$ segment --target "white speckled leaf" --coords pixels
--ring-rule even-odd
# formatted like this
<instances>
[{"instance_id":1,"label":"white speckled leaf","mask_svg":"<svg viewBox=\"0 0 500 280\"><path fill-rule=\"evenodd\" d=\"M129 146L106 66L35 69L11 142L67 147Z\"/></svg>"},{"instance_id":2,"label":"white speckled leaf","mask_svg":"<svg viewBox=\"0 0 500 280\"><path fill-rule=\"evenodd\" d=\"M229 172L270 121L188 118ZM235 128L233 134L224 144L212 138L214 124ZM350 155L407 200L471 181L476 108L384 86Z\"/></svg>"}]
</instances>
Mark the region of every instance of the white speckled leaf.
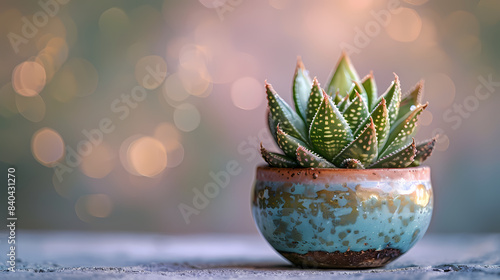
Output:
<instances>
[{"instance_id":1,"label":"white speckled leaf","mask_svg":"<svg viewBox=\"0 0 500 280\"><path fill-rule=\"evenodd\" d=\"M310 127L312 121L323 99L323 92L318 81L316 77L313 80L313 84L310 93L307 106L306 117L306 121L307 127Z\"/></svg>"},{"instance_id":2,"label":"white speckled leaf","mask_svg":"<svg viewBox=\"0 0 500 280\"><path fill-rule=\"evenodd\" d=\"M355 90L355 98L349 106L344 110L343 115L348 123L352 131L356 131L359 126L370 114L364 102L359 93Z\"/></svg>"},{"instance_id":3,"label":"white speckled leaf","mask_svg":"<svg viewBox=\"0 0 500 280\"><path fill-rule=\"evenodd\" d=\"M346 159L341 163L341 167L343 168L354 169L365 169L364 165L358 160L356 159L348 158L350 159Z\"/></svg>"},{"instance_id":4,"label":"white speckled leaf","mask_svg":"<svg viewBox=\"0 0 500 280\"><path fill-rule=\"evenodd\" d=\"M413 135L416 131L417 123L419 114L427 107L427 104L423 105L420 105L414 110L409 113L406 117L402 119L392 127L388 138L384 148L382 150L379 155L381 157L385 156L403 147L408 145L412 140Z\"/></svg>"},{"instance_id":5,"label":"white speckled leaf","mask_svg":"<svg viewBox=\"0 0 500 280\"><path fill-rule=\"evenodd\" d=\"M399 78L395 73L395 79L385 93L380 97L379 102L381 101L381 97L385 99L387 103L387 108L389 115L390 122L391 126L396 122L398 116L400 103L401 99L401 90Z\"/></svg>"},{"instance_id":6,"label":"white speckled leaf","mask_svg":"<svg viewBox=\"0 0 500 280\"><path fill-rule=\"evenodd\" d=\"M277 132L277 139L278 145L283 152L284 152L287 157L292 158L296 158L296 151L299 146L303 146L308 147L307 144L300 140L294 137L287 134L282 130L281 130L278 125Z\"/></svg>"},{"instance_id":7,"label":"white speckled leaf","mask_svg":"<svg viewBox=\"0 0 500 280\"><path fill-rule=\"evenodd\" d=\"M323 100L312 122L310 129L310 137L311 143L315 151L327 159L332 159L346 146L352 141L352 133L347 123L342 115L326 93L324 93Z\"/></svg>"},{"instance_id":8,"label":"white speckled leaf","mask_svg":"<svg viewBox=\"0 0 500 280\"><path fill-rule=\"evenodd\" d=\"M413 138L412 141L409 145L402 148L382 158L378 161L369 167L371 168L402 168L407 167L413 162L416 152L415 142Z\"/></svg>"},{"instance_id":9,"label":"white speckled leaf","mask_svg":"<svg viewBox=\"0 0 500 280\"><path fill-rule=\"evenodd\" d=\"M307 141L307 132L305 124L300 116L288 106L288 105L275 91L270 84L266 83L266 90L268 102L268 106L271 113L273 123L279 123L282 130L286 132L286 133L302 140L305 142Z\"/></svg>"},{"instance_id":10,"label":"white speckled leaf","mask_svg":"<svg viewBox=\"0 0 500 280\"><path fill-rule=\"evenodd\" d=\"M352 101L357 97L357 93L360 95L364 103L364 104L368 104L368 99L367 94L364 88L358 81L354 81L353 83L354 83L349 94L349 100Z\"/></svg>"},{"instance_id":11,"label":"white speckled leaf","mask_svg":"<svg viewBox=\"0 0 500 280\"><path fill-rule=\"evenodd\" d=\"M388 113L385 100L386 99L382 98L381 102L377 105L368 118L365 119L362 124L359 125L358 128L354 134L354 137L356 137L362 132L362 128L366 127L373 119L377 133L378 150L379 154L384 145L388 137L390 129L389 122Z\"/></svg>"},{"instance_id":12,"label":"white speckled leaf","mask_svg":"<svg viewBox=\"0 0 500 280\"><path fill-rule=\"evenodd\" d=\"M409 113L412 109L412 108L415 109L421 102L422 95L424 83L422 79L419 83L417 83L415 87L403 97L400 103L400 107L397 119L399 120Z\"/></svg>"},{"instance_id":13,"label":"white speckled leaf","mask_svg":"<svg viewBox=\"0 0 500 280\"><path fill-rule=\"evenodd\" d=\"M427 140L423 141L416 145L416 154L414 160L411 164L410 166L418 166L421 164L431 155L436 143L438 136L435 136L434 138Z\"/></svg>"},{"instance_id":14,"label":"white speckled leaf","mask_svg":"<svg viewBox=\"0 0 500 280\"><path fill-rule=\"evenodd\" d=\"M311 151L302 146L299 146L296 151L296 154L297 160L300 166L307 168L336 168L334 167L336 166L329 162L325 159Z\"/></svg>"},{"instance_id":15,"label":"white speckled leaf","mask_svg":"<svg viewBox=\"0 0 500 280\"><path fill-rule=\"evenodd\" d=\"M340 166L343 161L350 158L354 159L358 159L362 165L366 166L372 163L376 158L378 154L377 148L378 144L377 145L376 129L372 120L369 125L365 128L361 134L345 148L340 152L336 158L332 161L335 165Z\"/></svg>"},{"instance_id":16,"label":"white speckled leaf","mask_svg":"<svg viewBox=\"0 0 500 280\"><path fill-rule=\"evenodd\" d=\"M347 94L337 106L340 112L346 111L345 110L350 104L349 96Z\"/></svg>"},{"instance_id":17,"label":"white speckled leaf","mask_svg":"<svg viewBox=\"0 0 500 280\"><path fill-rule=\"evenodd\" d=\"M289 158L284 155L273 153L268 151L263 147L261 142L260 149L261 147L261 154L263 158L270 166L275 167L285 168L296 167L298 164L293 160Z\"/></svg>"}]
</instances>

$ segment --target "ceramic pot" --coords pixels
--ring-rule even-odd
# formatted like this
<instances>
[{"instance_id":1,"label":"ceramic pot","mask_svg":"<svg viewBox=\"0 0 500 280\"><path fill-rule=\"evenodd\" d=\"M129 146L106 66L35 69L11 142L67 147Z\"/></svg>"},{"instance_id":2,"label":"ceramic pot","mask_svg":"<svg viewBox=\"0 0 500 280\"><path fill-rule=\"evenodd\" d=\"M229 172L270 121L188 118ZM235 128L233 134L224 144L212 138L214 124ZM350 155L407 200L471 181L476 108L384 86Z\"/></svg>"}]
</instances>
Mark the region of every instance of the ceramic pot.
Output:
<instances>
[{"instance_id":1,"label":"ceramic pot","mask_svg":"<svg viewBox=\"0 0 500 280\"><path fill-rule=\"evenodd\" d=\"M433 196L430 177L430 168L426 167L391 169L328 169L298 168L275 168L258 166L252 200L252 208L254 219L261 233L274 249L294 264L303 267L340 268L367 268L384 266L408 251L424 234L430 222L433 208Z\"/></svg>"}]
</instances>

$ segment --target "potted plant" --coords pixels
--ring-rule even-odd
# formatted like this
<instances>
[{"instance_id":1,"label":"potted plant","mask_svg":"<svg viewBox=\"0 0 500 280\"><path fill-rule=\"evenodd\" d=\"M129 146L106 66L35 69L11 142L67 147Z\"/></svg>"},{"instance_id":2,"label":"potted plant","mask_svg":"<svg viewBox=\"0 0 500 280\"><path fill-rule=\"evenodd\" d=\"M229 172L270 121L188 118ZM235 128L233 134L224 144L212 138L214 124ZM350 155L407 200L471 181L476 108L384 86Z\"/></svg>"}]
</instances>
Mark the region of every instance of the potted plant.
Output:
<instances>
[{"instance_id":1,"label":"potted plant","mask_svg":"<svg viewBox=\"0 0 500 280\"><path fill-rule=\"evenodd\" d=\"M436 138L416 144L413 138L416 130L418 116L428 105L421 104L422 82L418 83L414 89L402 97L399 79L397 75L387 90L379 98L373 74L360 79L345 52L341 57L326 88L322 88L316 78L311 80L299 57L294 77L292 89L295 111L281 98L267 81L265 85L268 103L268 127L283 154L270 152L261 146L261 154L269 166L258 166L252 200L252 209L255 221L262 235L279 253L296 265L306 267L343 268L378 267L385 265L408 251L424 234L430 222L433 206L433 199L429 167L418 167L432 152Z\"/></svg>"}]
</instances>

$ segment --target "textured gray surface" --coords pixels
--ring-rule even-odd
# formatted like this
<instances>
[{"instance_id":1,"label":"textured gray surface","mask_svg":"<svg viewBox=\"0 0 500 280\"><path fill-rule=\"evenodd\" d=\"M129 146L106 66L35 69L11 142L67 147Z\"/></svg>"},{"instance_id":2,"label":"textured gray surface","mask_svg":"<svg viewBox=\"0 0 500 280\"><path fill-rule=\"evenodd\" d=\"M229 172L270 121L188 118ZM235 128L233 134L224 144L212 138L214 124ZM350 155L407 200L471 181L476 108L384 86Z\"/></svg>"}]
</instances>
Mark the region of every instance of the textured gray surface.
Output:
<instances>
[{"instance_id":1,"label":"textured gray surface","mask_svg":"<svg viewBox=\"0 0 500 280\"><path fill-rule=\"evenodd\" d=\"M175 237L158 235L75 233L45 232L44 233L20 232L18 236L18 254L17 273L6 272L5 258L6 246L4 233L1 239L2 260L0 279L191 279L200 278L223 279L353 279L425 279L429 278L446 279L500 279L500 234L488 235L428 235L409 252L383 269L357 270L343 270L299 269L293 267L274 252L260 236L240 236L204 235Z\"/></svg>"}]
</instances>

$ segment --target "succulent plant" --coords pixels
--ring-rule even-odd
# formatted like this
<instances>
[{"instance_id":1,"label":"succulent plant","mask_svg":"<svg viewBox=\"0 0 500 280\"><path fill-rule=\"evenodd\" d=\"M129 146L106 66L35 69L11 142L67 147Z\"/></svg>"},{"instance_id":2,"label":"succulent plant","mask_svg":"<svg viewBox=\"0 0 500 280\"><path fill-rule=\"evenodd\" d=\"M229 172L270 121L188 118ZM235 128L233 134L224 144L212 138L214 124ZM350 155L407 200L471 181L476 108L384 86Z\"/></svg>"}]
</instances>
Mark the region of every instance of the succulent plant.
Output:
<instances>
[{"instance_id":1,"label":"succulent plant","mask_svg":"<svg viewBox=\"0 0 500 280\"><path fill-rule=\"evenodd\" d=\"M411 91L402 97L400 82L397 75L384 94L378 97L376 84L372 72L360 80L347 55L343 53L331 77L327 87L323 89L316 78L311 79L299 56L293 80L292 93L295 106L295 111L281 98L267 81L265 85L268 103L268 127L283 154L270 152L261 145L261 155L270 166L282 167L351 168L357 169L372 168L401 168L419 165L430 156L437 138L435 138L416 144L413 137L416 131L418 117L428 104L421 104L423 81L419 82Z\"/></svg>"}]
</instances>

